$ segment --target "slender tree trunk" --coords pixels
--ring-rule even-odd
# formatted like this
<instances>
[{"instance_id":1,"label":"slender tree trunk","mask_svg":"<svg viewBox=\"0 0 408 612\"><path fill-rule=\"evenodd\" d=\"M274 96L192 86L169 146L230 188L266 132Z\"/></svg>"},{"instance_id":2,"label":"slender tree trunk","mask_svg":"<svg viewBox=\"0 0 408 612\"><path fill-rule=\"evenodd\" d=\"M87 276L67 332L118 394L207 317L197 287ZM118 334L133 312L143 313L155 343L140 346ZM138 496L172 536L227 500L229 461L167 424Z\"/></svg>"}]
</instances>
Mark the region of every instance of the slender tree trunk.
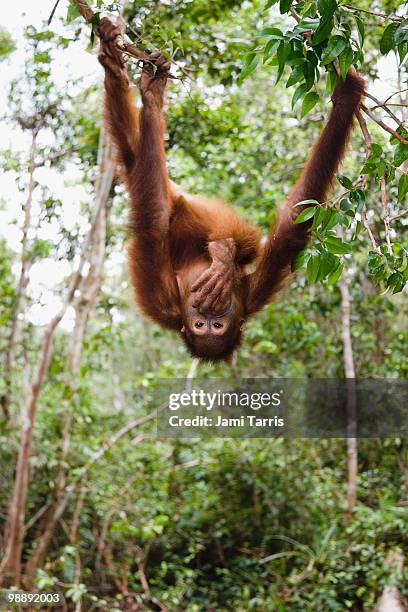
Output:
<instances>
[{"instance_id":1,"label":"slender tree trunk","mask_svg":"<svg viewBox=\"0 0 408 612\"><path fill-rule=\"evenodd\" d=\"M346 270L340 279L341 303L342 336L343 342L343 354L344 370L347 381L347 421L348 425L347 440L348 478L347 491L347 511L350 516L356 503L357 493L358 457L356 431L356 399L355 372L350 325L350 296L348 286Z\"/></svg>"},{"instance_id":2,"label":"slender tree trunk","mask_svg":"<svg viewBox=\"0 0 408 612\"><path fill-rule=\"evenodd\" d=\"M5 391L0 400L1 406L6 417L9 413L9 406L11 398L12 378L12 374L15 352L20 324L20 317L25 308L25 304L26 292L29 280L30 261L28 254L28 235L31 224L31 218L33 194L36 186L34 177L38 130L36 127L32 131L29 163L29 172L26 201L24 207L24 218L22 230L23 234L21 244L21 264L19 277L17 285L16 300L12 316L11 323L10 333L6 350L4 356L4 369Z\"/></svg>"},{"instance_id":3,"label":"slender tree trunk","mask_svg":"<svg viewBox=\"0 0 408 612\"><path fill-rule=\"evenodd\" d=\"M47 372L52 353L53 340L55 332L59 324L73 300L82 278L81 274L88 255L89 247L101 214L106 202L101 198L97 203L93 213L90 231L83 247L78 268L72 279L64 302L59 312L49 323L44 335L40 351L39 359L22 420L21 439L14 486L7 523L8 527L5 537L5 553L0 566L0 583L5 584L12 584L19 585L21 580L21 556L24 530L25 508L28 486L28 471L34 425L41 391Z\"/></svg>"},{"instance_id":4,"label":"slender tree trunk","mask_svg":"<svg viewBox=\"0 0 408 612\"><path fill-rule=\"evenodd\" d=\"M68 358L66 383L68 396L72 398L76 390L81 362L84 338L89 317L96 304L100 288L105 255L107 205L114 177L115 169L111 142L106 137L104 130L101 130L98 153L99 173L95 188L96 207L100 212L93 228L89 243L88 256L89 270L86 276L82 277L78 289L79 296L74 303L76 316L70 351ZM37 568L41 566L47 552L56 526L65 506L59 511L66 487L66 460L69 452L70 442L70 436L73 414L71 406L67 406L63 416L63 432L58 472L54 492L54 501L47 514L47 519L43 527L41 536L28 560L25 572L24 583L30 589L33 584Z\"/></svg>"}]
</instances>

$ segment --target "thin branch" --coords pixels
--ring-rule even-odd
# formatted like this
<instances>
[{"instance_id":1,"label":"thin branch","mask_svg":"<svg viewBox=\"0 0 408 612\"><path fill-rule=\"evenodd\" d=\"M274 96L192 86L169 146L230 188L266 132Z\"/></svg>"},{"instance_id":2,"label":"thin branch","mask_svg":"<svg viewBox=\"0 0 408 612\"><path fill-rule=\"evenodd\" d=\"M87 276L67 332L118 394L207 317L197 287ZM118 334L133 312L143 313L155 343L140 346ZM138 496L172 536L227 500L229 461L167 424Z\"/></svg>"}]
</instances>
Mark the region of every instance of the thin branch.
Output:
<instances>
[{"instance_id":1,"label":"thin branch","mask_svg":"<svg viewBox=\"0 0 408 612\"><path fill-rule=\"evenodd\" d=\"M390 99L396 95L403 93L407 91L408 91L408 88L403 88L405 89L400 89L400 90L394 93L389 96L388 97L384 102L384 104L387 104Z\"/></svg>"},{"instance_id":2,"label":"thin branch","mask_svg":"<svg viewBox=\"0 0 408 612\"><path fill-rule=\"evenodd\" d=\"M54 6L47 22L48 26L50 25L53 18L56 10L59 4L60 0L56 0L56 2Z\"/></svg>"},{"instance_id":3,"label":"thin branch","mask_svg":"<svg viewBox=\"0 0 408 612\"><path fill-rule=\"evenodd\" d=\"M392 243L391 242L390 233L389 216L387 195L386 188L386 181L384 176L380 178L381 192L381 201L383 213L383 216L382 216L385 229L386 242L387 244L389 254L393 255Z\"/></svg>"},{"instance_id":4,"label":"thin branch","mask_svg":"<svg viewBox=\"0 0 408 612\"><path fill-rule=\"evenodd\" d=\"M297 22L298 23L300 23L301 19L300 15L298 14L293 6L291 6L290 9L290 11L292 15Z\"/></svg>"},{"instance_id":5,"label":"thin branch","mask_svg":"<svg viewBox=\"0 0 408 612\"><path fill-rule=\"evenodd\" d=\"M408 210L406 210L402 212L389 218L389 221L392 222L401 218L407 215L408 214Z\"/></svg>"},{"instance_id":6,"label":"thin branch","mask_svg":"<svg viewBox=\"0 0 408 612\"><path fill-rule=\"evenodd\" d=\"M368 130L367 124L359 109L355 114L359 123L361 131L362 132L366 147L366 151L365 156L366 159L370 156L372 147L372 139L370 134ZM379 248L377 244L367 219L367 217L364 211L362 211L361 216L363 224L367 232L372 245L374 251L379 252Z\"/></svg>"},{"instance_id":7,"label":"thin branch","mask_svg":"<svg viewBox=\"0 0 408 612\"><path fill-rule=\"evenodd\" d=\"M398 126L402 127L403 125L402 123L396 115L390 110L386 104L386 102L382 102L370 93L366 91L365 92L365 96L375 102L376 106L368 110L373 110L377 108L381 108L396 122Z\"/></svg>"},{"instance_id":8,"label":"thin branch","mask_svg":"<svg viewBox=\"0 0 408 612\"><path fill-rule=\"evenodd\" d=\"M380 252L380 250L377 244L369 224L366 216L365 212L362 212L361 215L363 224L368 234L374 251L379 252Z\"/></svg>"},{"instance_id":9,"label":"thin branch","mask_svg":"<svg viewBox=\"0 0 408 612\"><path fill-rule=\"evenodd\" d=\"M372 144L372 139L370 134L368 130L367 124L363 116L362 115L360 110L359 110L355 112L356 117L360 126L364 139L366 146L366 159L370 156L371 152Z\"/></svg>"},{"instance_id":10,"label":"thin branch","mask_svg":"<svg viewBox=\"0 0 408 612\"><path fill-rule=\"evenodd\" d=\"M403 21L403 17L392 16L385 13L382 13L369 10L358 7L356 7L350 4L342 4L341 3L340 8L344 8L357 12L362 12L376 17L388 19L393 21L397 21L399 22Z\"/></svg>"},{"instance_id":11,"label":"thin branch","mask_svg":"<svg viewBox=\"0 0 408 612\"><path fill-rule=\"evenodd\" d=\"M366 106L362 104L361 109L376 123L386 131L391 134L396 138L403 144L408 145L408 141L404 138L397 132L382 121L377 118Z\"/></svg>"}]
</instances>

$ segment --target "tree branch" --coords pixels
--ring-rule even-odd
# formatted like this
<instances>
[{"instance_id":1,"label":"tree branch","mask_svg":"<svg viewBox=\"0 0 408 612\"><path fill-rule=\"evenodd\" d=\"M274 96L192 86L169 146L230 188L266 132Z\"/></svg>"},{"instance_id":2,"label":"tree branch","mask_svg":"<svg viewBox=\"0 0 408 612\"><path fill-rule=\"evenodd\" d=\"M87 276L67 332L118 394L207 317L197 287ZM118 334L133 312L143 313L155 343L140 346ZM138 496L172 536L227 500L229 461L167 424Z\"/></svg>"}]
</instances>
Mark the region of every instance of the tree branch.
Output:
<instances>
[{"instance_id":1,"label":"tree branch","mask_svg":"<svg viewBox=\"0 0 408 612\"><path fill-rule=\"evenodd\" d=\"M408 145L408 141L404 138L397 132L375 116L363 103L360 108L376 123L386 131L391 134L396 138L403 144Z\"/></svg>"},{"instance_id":2,"label":"tree branch","mask_svg":"<svg viewBox=\"0 0 408 612\"><path fill-rule=\"evenodd\" d=\"M396 122L399 127L403 127L403 124L394 113L390 110L385 101L381 103L381 101L379 100L374 96L370 93L366 91L365 96L372 100L377 105L370 109L371 111L377 108L381 108Z\"/></svg>"},{"instance_id":3,"label":"tree branch","mask_svg":"<svg viewBox=\"0 0 408 612\"><path fill-rule=\"evenodd\" d=\"M124 36L125 37L118 36L115 42L116 47L121 51L139 60L149 61L149 54L137 48L128 37ZM87 23L91 23L94 17L94 13L85 0L72 0ZM95 33L98 34L98 30L96 26Z\"/></svg>"},{"instance_id":4,"label":"tree branch","mask_svg":"<svg viewBox=\"0 0 408 612\"><path fill-rule=\"evenodd\" d=\"M345 8L351 10L355 12L361 12L377 17L384 19L388 19L394 21L400 22L403 21L403 17L392 16L385 13L382 13L369 10L358 7L356 7L350 4L344 3L346 4L340 4L339 7L341 8Z\"/></svg>"},{"instance_id":5,"label":"tree branch","mask_svg":"<svg viewBox=\"0 0 408 612\"><path fill-rule=\"evenodd\" d=\"M393 256L393 250L390 235L390 231L389 216L387 195L386 188L386 181L384 176L380 178L381 194L381 201L383 213L382 217L385 229L386 242L387 244L389 254Z\"/></svg>"}]
</instances>

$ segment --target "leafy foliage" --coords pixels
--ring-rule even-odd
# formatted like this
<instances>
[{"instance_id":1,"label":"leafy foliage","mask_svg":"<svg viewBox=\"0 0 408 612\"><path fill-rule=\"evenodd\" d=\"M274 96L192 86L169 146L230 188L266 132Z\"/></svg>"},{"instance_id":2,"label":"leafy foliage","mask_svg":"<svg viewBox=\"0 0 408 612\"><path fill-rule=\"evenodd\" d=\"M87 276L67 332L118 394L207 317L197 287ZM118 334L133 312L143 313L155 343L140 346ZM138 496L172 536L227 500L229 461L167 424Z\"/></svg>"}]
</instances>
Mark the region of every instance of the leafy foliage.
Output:
<instances>
[{"instance_id":1,"label":"leafy foliage","mask_svg":"<svg viewBox=\"0 0 408 612\"><path fill-rule=\"evenodd\" d=\"M393 583L408 597L407 563L402 569L384 560L407 547L407 444L403 438L359 441L358 501L354 514L346 521L346 446L342 440L158 440L152 423L134 429L91 464L112 437L138 415L142 416L155 409L151 399L162 378L184 378L192 363L172 335L143 320L135 309L123 253L126 239L126 198L119 180L112 189L106 242L107 256L101 293L86 327L79 377L68 386L70 352L75 335L67 325L59 329L35 427L23 558L29 559L50 520L60 486L66 495L78 477L80 485L68 496L47 551L36 567L36 589L63 589L69 610L81 603L83 609L156 609L159 602L170 610L313 610L374 609L387 583ZM380 44L391 22L327 0L295 2L253 2L199 2L128 3L125 14L144 48L160 47L179 67L195 67L196 84L174 82L169 92L167 147L171 177L188 189L232 201L246 217L267 232L319 132L327 107L325 100L337 78L331 62L337 58L342 76L352 63L374 79L384 44L403 56L404 20L395 6L377 5L373 12L392 10L393 35ZM341 298L337 282L346 267L351 301L351 327L355 369L361 377L407 377L407 310L403 287L407 279L406 199L408 146L371 124L373 139L369 156L357 131L330 200L319 205L312 199L296 221L311 224L311 244L294 262L297 273L287 291L248 326L245 342L233 366L198 366L201 376L274 377L343 377L340 312ZM11 87L7 121L24 134L39 127L36 163L50 165L58 180L48 183L48 173L35 169L34 216L29 236L29 261L46 279L51 261L64 264L51 291L29 285L13 376L16 383L9 418L0 421L0 524L4 528L20 438L19 421L25 386L32 378L43 330L34 313L50 300L63 299L93 201L101 107L101 87L53 76L54 58L84 32L83 49L88 44L90 28L76 16L71 2L65 23L66 39L48 29L26 28L27 61L22 74ZM3 352L9 343L20 255L0 240L0 345ZM13 148L2 150L2 169L18 183L24 203L30 171L29 154ZM385 183L390 219L391 254L387 240L381 193ZM67 214L71 187L81 203L73 223ZM102 14L120 7L99 1L92 8ZM290 100L301 111L295 119ZM406 129L399 126L397 134L407 138ZM376 239L373 247L366 226ZM294 21L291 6L301 18Z\"/></svg>"}]
</instances>

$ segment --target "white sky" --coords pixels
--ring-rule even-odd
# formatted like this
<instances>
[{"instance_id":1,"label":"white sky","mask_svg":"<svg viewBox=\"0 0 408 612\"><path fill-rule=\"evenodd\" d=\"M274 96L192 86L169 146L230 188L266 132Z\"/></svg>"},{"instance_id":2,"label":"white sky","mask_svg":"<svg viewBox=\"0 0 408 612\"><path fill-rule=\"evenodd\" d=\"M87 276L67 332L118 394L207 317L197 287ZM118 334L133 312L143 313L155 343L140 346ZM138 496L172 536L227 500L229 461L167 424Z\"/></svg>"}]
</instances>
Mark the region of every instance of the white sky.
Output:
<instances>
[{"instance_id":1,"label":"white sky","mask_svg":"<svg viewBox=\"0 0 408 612\"><path fill-rule=\"evenodd\" d=\"M0 109L7 109L7 91L10 81L19 75L24 65L25 59L23 32L24 27L31 24L40 29L44 27L56 0L16 0L9 6L3 22L17 44L17 50L5 61L1 63ZM60 299L53 293L70 269L68 262L41 261L32 267L30 279L30 294L36 303L29 311L28 318L35 324L46 324L54 313L59 309ZM25 198L25 194L17 189L17 178L14 172L3 173L0 168L0 196L4 203L0 205L0 232L6 239L9 246L16 251L16 260L15 271L18 272L18 256L21 233L19 229L22 221L21 205ZM76 168L68 168L64 176L52 169L43 168L36 171L36 178L40 183L48 185L50 189L63 203L63 224L69 229L74 227L80 217L80 203L89 197L81 186L72 185L78 172ZM58 54L53 69L56 82L63 87L70 77L82 77L87 85L102 80L102 71L94 55L85 51L83 39ZM397 89L396 84L396 63L392 54L380 60L380 79L371 85L369 89L376 97L383 99ZM15 151L29 150L29 136L4 122L0 122L0 148L10 148ZM67 33L63 26L59 21L59 17L65 15L67 8L67 0L61 0L50 28L63 35ZM55 240L58 232L58 223L41 226L39 238ZM73 323L71 310L63 322L64 329L70 329ZM118 253L111 263L117 268L123 261L123 255ZM38 211L34 205L34 214Z\"/></svg>"}]
</instances>

